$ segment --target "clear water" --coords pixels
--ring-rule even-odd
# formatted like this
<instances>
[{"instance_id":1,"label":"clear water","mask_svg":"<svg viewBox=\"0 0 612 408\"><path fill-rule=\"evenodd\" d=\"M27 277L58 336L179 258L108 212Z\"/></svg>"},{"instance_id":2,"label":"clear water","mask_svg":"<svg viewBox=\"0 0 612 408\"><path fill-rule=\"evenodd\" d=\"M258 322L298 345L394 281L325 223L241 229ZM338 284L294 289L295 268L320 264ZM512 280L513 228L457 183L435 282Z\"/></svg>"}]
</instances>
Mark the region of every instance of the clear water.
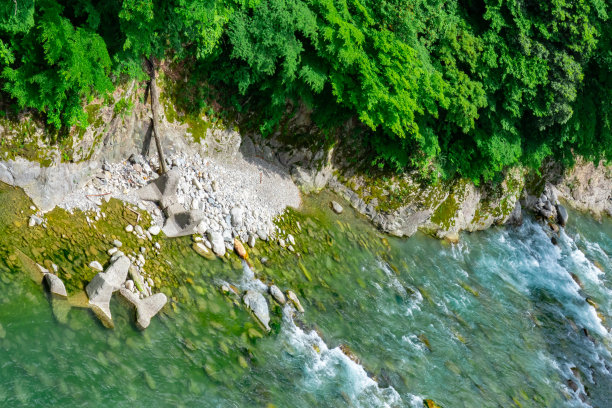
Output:
<instances>
[{"instance_id":1,"label":"clear water","mask_svg":"<svg viewBox=\"0 0 612 408\"><path fill-rule=\"evenodd\" d=\"M612 354L610 329L612 320L612 224L609 219L600 224L587 217L572 212L569 226L561 235L559 246L553 246L539 223L529 219L519 228L493 228L483 233L463 234L459 245L451 245L420 235L407 239L386 239L348 209L340 218L327 209L328 195L308 199L304 211L296 216L303 233L296 235L299 258L287 252L273 258L266 268L256 261L258 250L251 254L257 278L297 292L307 312L295 322L278 306L272 305L272 333L266 336L241 305L216 290L219 279L239 283L244 270L238 262L209 261L192 252L188 238L163 243L178 286L171 288L173 301L144 333L133 327L131 311L117 299L111 305L116 329L104 329L89 310L72 308L60 323L41 287L9 262L0 262L0 406L70 406L339 407L423 407L423 399L430 398L443 407L612 407ZM6 258L15 251L6 244L2 253Z\"/></svg>"}]
</instances>

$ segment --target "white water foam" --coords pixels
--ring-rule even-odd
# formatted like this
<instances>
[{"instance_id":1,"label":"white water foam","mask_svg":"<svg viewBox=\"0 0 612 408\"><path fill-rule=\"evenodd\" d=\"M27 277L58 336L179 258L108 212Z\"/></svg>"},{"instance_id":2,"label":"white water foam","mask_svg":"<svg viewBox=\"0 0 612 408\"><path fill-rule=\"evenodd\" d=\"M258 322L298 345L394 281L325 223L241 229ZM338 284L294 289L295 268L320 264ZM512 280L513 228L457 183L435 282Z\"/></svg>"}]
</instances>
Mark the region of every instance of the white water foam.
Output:
<instances>
[{"instance_id":1,"label":"white water foam","mask_svg":"<svg viewBox=\"0 0 612 408\"><path fill-rule=\"evenodd\" d=\"M281 333L287 343L288 348L295 351L295 358L303 359L304 369L302 385L307 391L318 394L327 391L342 394L354 407L387 407L391 408L407 406L393 387L380 388L376 382L368 376L363 367L351 359L338 347L330 349L315 331L307 333L295 325L291 316L291 309L286 306L283 312L283 323Z\"/></svg>"}]
</instances>

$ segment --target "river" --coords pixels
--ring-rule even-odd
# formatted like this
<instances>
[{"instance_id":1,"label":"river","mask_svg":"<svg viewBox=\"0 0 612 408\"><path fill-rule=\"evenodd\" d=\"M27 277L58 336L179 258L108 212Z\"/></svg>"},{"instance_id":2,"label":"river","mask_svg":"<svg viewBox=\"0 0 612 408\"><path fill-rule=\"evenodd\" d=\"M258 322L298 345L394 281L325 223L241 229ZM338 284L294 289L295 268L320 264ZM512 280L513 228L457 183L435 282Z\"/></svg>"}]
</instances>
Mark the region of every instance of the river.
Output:
<instances>
[{"instance_id":1,"label":"river","mask_svg":"<svg viewBox=\"0 0 612 408\"><path fill-rule=\"evenodd\" d=\"M16 241L7 239L29 227L9 228L9 218L0 216L0 355L0 406L166 407L423 407L426 398L444 407L606 407L612 406L612 221L597 222L588 216L570 211L570 221L555 247L537 221L527 217L522 227L495 227L483 232L461 234L461 243L453 245L419 234L407 240L384 236L348 209L339 217L326 208L331 196L326 193L306 198L303 210L288 215L284 222L295 231L298 256L282 249L251 251L255 276L297 293L307 311L294 319L279 306L271 303L272 331L266 335L239 303L217 290L220 279L238 283L245 269L238 261L207 260L192 251L190 238L169 240L162 245L165 258L177 284L170 289L172 301L145 332L135 328L130 309L115 298L111 304L115 329L105 329L88 309L71 308L64 316L52 307L42 288L9 260L16 251ZM0 207L9 205L8 192L0 190ZM68 251L59 242L55 248L65 256ZM11 200L27 201L12 190ZM270 258L265 267L258 259L264 256Z\"/></svg>"}]
</instances>

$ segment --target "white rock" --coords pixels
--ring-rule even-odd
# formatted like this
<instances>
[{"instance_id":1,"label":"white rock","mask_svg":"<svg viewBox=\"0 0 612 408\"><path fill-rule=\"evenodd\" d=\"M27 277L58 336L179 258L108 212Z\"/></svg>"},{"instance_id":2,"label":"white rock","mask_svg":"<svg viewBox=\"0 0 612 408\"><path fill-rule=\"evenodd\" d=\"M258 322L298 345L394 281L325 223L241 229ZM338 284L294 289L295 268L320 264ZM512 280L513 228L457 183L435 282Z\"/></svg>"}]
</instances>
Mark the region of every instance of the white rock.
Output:
<instances>
[{"instance_id":1,"label":"white rock","mask_svg":"<svg viewBox=\"0 0 612 408\"><path fill-rule=\"evenodd\" d=\"M122 242L118 240L113 240L113 245L118 248L120 248L122 246Z\"/></svg>"},{"instance_id":2,"label":"white rock","mask_svg":"<svg viewBox=\"0 0 612 408\"><path fill-rule=\"evenodd\" d=\"M131 233L134 229L135 228L131 225L127 225L125 228L125 231L129 233Z\"/></svg>"},{"instance_id":3,"label":"white rock","mask_svg":"<svg viewBox=\"0 0 612 408\"><path fill-rule=\"evenodd\" d=\"M108 255L112 255L111 256L118 252L118 248L114 247L112 248L111 248L107 251Z\"/></svg>"},{"instance_id":4,"label":"white rock","mask_svg":"<svg viewBox=\"0 0 612 408\"><path fill-rule=\"evenodd\" d=\"M152 225L148 230L149 233L154 236L158 235L161 231L161 228L157 225Z\"/></svg>"},{"instance_id":5,"label":"white rock","mask_svg":"<svg viewBox=\"0 0 612 408\"><path fill-rule=\"evenodd\" d=\"M103 271L103 267L100 262L96 261L93 261L89 263L89 267L92 269L100 272Z\"/></svg>"},{"instance_id":6,"label":"white rock","mask_svg":"<svg viewBox=\"0 0 612 408\"><path fill-rule=\"evenodd\" d=\"M296 245L296 243L295 239L292 234L288 234L287 238L289 242L293 245Z\"/></svg>"},{"instance_id":7,"label":"white rock","mask_svg":"<svg viewBox=\"0 0 612 408\"><path fill-rule=\"evenodd\" d=\"M144 233L143 229L140 225L136 225L134 228L134 232L135 231L137 235L143 235Z\"/></svg>"}]
</instances>

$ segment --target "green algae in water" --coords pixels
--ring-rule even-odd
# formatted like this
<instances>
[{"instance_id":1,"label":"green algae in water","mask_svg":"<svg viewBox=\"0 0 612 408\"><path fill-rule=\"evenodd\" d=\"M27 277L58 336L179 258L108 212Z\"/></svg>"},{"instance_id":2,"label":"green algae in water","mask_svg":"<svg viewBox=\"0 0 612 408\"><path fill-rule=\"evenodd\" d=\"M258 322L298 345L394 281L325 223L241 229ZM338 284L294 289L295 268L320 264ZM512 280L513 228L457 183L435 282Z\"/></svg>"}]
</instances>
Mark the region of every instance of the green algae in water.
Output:
<instances>
[{"instance_id":1,"label":"green algae in water","mask_svg":"<svg viewBox=\"0 0 612 408\"><path fill-rule=\"evenodd\" d=\"M49 229L27 227L30 203L18 189L0 188L0 198L11 206L0 205L0 292L0 323L5 336L0 336L0 404L7 406L71 406L85 400L88 406L319 406L422 406L426 397L443 407L464 406L573 406L580 398L567 390L567 376L588 386L591 405L601 407L609 396L610 379L591 358L595 355L611 364L602 322L593 319L590 307L575 287L569 271L579 276L587 293L608 323L612 320L609 299L612 247L610 222L600 226L572 213L575 222L556 250L531 220L519 229L497 229L464 236L460 246L449 246L419 234L408 240L385 238L349 210L337 217L327 209L329 194L307 199L304 211L289 211L280 221L284 230L296 237L298 252L292 253L273 243L258 243L250 258L269 257L268 266L255 266L256 277L296 292L307 311L297 327L283 321L280 306L271 307L273 333L265 336L238 301L219 292L217 280L238 282L243 274L231 254L230 261L208 260L193 252L191 239L160 240L162 253L148 259L171 302L144 333L134 327L132 310L115 297L110 304L116 329L104 329L88 309L70 308L66 323L58 323L40 286L24 274L15 247L38 262L50 259L76 282L87 280L91 273L81 266L92 256L105 260L108 243L118 237L127 249L143 245L124 233L123 204L111 201L105 209L111 215L92 233L80 213L66 220L60 212L48 215ZM337 347L341 345L357 357L362 365L351 362ZM591 260L596 260L605 271L599 275ZM587 328L593 341L585 338L581 327ZM586 374L595 375L596 384L590 383Z\"/></svg>"}]
</instances>

